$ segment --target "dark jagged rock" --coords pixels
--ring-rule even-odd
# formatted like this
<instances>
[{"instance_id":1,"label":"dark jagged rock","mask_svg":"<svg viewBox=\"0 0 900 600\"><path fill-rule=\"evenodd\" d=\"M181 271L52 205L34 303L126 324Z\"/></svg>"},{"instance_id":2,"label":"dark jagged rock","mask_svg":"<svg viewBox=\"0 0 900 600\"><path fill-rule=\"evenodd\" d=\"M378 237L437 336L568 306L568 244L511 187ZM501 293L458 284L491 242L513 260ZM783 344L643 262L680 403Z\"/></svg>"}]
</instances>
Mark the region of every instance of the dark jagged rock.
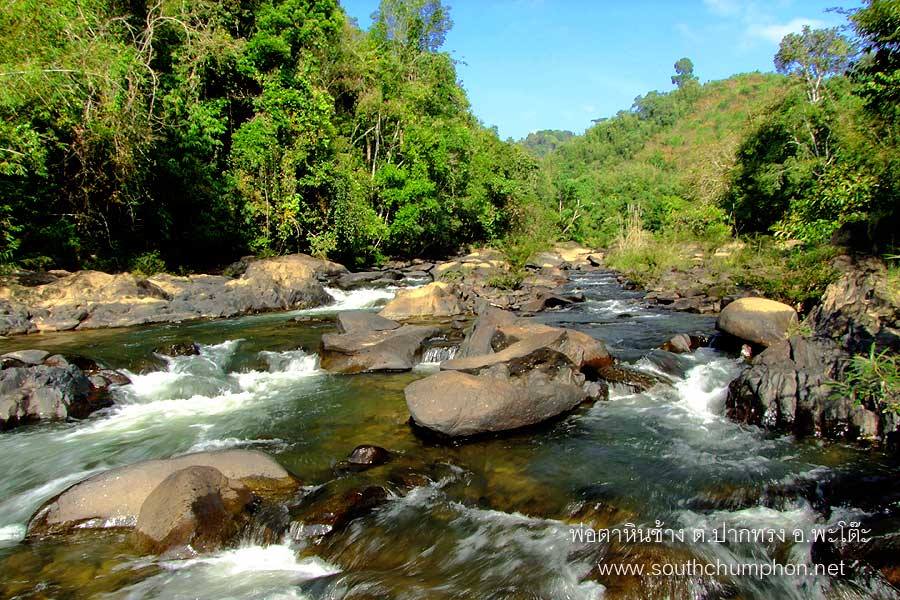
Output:
<instances>
[{"instance_id":1,"label":"dark jagged rock","mask_svg":"<svg viewBox=\"0 0 900 600\"><path fill-rule=\"evenodd\" d=\"M94 401L91 395L92 384L82 371L73 365L62 367L37 365L22 367L13 367L0 370L0 429L6 429L40 420L59 420L69 418L84 418L94 411L109 404Z\"/></svg>"}]
</instances>

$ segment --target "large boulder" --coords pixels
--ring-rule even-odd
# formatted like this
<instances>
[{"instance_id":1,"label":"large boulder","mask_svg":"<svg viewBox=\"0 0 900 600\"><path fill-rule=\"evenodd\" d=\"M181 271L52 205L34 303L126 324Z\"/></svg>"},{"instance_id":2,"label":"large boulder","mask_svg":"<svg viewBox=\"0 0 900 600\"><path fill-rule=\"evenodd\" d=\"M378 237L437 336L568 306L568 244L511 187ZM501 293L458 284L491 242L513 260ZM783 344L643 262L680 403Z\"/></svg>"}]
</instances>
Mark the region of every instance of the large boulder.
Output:
<instances>
[{"instance_id":1,"label":"large boulder","mask_svg":"<svg viewBox=\"0 0 900 600\"><path fill-rule=\"evenodd\" d=\"M769 346L787 338L789 331L798 319L796 310L786 304L760 297L746 297L734 301L727 305L720 314L716 324L718 329L743 340L764 346Z\"/></svg>"},{"instance_id":2,"label":"large boulder","mask_svg":"<svg viewBox=\"0 0 900 600\"><path fill-rule=\"evenodd\" d=\"M486 376L477 376L457 371L444 371L412 383L405 390L405 398L411 415L416 425L453 437L474 435L481 433L505 431L535 424L569 411L583 402L587 395L579 384L551 380L541 371L530 372L521 384L512 383L509 379Z\"/></svg>"},{"instance_id":3,"label":"large boulder","mask_svg":"<svg viewBox=\"0 0 900 600\"><path fill-rule=\"evenodd\" d=\"M28 536L65 532L75 528L135 527L143 504L155 489L170 475L185 468L198 466L215 468L229 480L236 480L258 495L280 495L296 490L300 483L274 460L261 452L246 450L228 450L219 452L201 452L165 460L149 460L114 469L95 475L72 486L42 505L31 518L28 527Z\"/></svg>"},{"instance_id":4,"label":"large boulder","mask_svg":"<svg viewBox=\"0 0 900 600\"><path fill-rule=\"evenodd\" d=\"M199 552L211 552L217 550L237 533L241 524L238 518L254 497L246 486L239 481L227 479L217 468L202 466L192 466L174 472L167 477L150 493L142 504L136 523L135 536L142 550L154 553L162 553L184 548Z\"/></svg>"},{"instance_id":5,"label":"large boulder","mask_svg":"<svg viewBox=\"0 0 900 600\"><path fill-rule=\"evenodd\" d=\"M391 329L371 330L358 330L342 334L326 334L321 337L320 366L327 371L343 373L352 373L382 371L404 371L412 369L421 353L423 342L439 333L440 329L436 327L408 325Z\"/></svg>"},{"instance_id":6,"label":"large boulder","mask_svg":"<svg viewBox=\"0 0 900 600\"><path fill-rule=\"evenodd\" d=\"M395 297L378 314L389 319L405 319L417 317L448 317L463 314L465 310L451 285L443 282L433 282L422 287L399 291Z\"/></svg>"},{"instance_id":7,"label":"large boulder","mask_svg":"<svg viewBox=\"0 0 900 600\"><path fill-rule=\"evenodd\" d=\"M20 425L40 420L59 420L69 418L83 418L95 410L109 405L92 398L92 383L80 369L73 365L61 367L44 365L36 365L24 367L11 367L0 370L0 429L7 429Z\"/></svg>"},{"instance_id":8,"label":"large boulder","mask_svg":"<svg viewBox=\"0 0 900 600\"><path fill-rule=\"evenodd\" d=\"M559 332L563 334L559 339L555 347L569 358L578 370L584 371L595 370L611 365L614 360L607 350L604 343L584 333L572 329L551 327L525 318L520 318L510 325L501 325L497 327L492 339L492 348L496 351L501 351L531 336L548 332Z\"/></svg>"}]
</instances>

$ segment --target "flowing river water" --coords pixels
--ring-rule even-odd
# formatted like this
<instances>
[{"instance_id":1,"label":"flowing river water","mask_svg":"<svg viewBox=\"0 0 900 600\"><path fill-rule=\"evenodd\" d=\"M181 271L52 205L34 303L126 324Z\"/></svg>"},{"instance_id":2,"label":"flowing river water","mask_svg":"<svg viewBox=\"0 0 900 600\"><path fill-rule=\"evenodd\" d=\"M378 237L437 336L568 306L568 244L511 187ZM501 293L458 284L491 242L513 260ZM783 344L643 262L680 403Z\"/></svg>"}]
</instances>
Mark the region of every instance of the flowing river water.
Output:
<instances>
[{"instance_id":1,"label":"flowing river water","mask_svg":"<svg viewBox=\"0 0 900 600\"><path fill-rule=\"evenodd\" d=\"M730 422L722 416L727 385L739 369L737 360L709 349L678 356L653 349L677 332L712 333L713 318L646 307L638 294L622 290L609 273L575 275L569 286L584 291L587 301L572 308L538 315L540 321L579 329L605 341L613 354L643 370L666 374L674 383L637 394L614 387L609 399L537 428L463 444L439 444L419 437L410 429L402 388L436 368L428 363L410 373L333 376L318 370L315 352L321 334L332 330L335 310L375 306L392 295L388 290L333 291L338 303L326 309L117 330L92 331L3 340L0 351L33 347L94 358L111 367L128 370L133 383L118 390L118 405L81 422L37 425L0 434L0 597L45 598L497 598L894 598L897 592L878 575L859 568L842 577L785 575L769 577L603 575L598 565L676 563L695 559L732 564L760 562L811 564L810 541L731 543L686 542L627 545L589 543L574 536L573 524L612 527L631 524L710 531L721 527L811 529L897 510L899 465L892 457L837 444L794 440ZM335 465L359 444L378 444L398 454L402 465L418 465L428 478L320 542L288 540L266 544L250 535L234 549L185 560L166 560L134 555L127 534L112 530L30 542L23 541L27 519L43 501L90 474L141 460L223 448L254 448L269 453L311 487L336 479ZM198 342L201 355L163 359L152 349L175 342ZM391 477L397 461L365 473L377 483ZM425 357L437 361L444 350Z\"/></svg>"}]
</instances>

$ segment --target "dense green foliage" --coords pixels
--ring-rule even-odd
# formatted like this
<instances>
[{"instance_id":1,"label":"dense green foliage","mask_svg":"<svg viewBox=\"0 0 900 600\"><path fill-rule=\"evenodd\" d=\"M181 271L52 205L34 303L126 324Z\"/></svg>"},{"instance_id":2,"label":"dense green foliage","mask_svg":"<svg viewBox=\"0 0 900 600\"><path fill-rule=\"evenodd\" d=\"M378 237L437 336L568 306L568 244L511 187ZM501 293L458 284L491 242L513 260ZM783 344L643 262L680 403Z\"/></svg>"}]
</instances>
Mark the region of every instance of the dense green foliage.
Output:
<instances>
[{"instance_id":1,"label":"dense green foliage","mask_svg":"<svg viewBox=\"0 0 900 600\"><path fill-rule=\"evenodd\" d=\"M313 252L353 263L368 263L385 255L446 253L469 241L492 240L505 233L524 210L518 207L531 192L534 163L520 148L502 142L474 119L449 55L438 50L451 23L447 9L436 0L384 0L370 32L362 33L333 0L292 0L119 2L115 0L24 0L5 4L0 17L0 261L32 266L127 268L136 257L153 256L171 266L223 264L243 253Z\"/></svg>"},{"instance_id":2,"label":"dense green foliage","mask_svg":"<svg viewBox=\"0 0 900 600\"><path fill-rule=\"evenodd\" d=\"M541 130L535 132L529 133L525 138L521 140L520 144L534 156L540 158L545 156L553 151L563 143L574 137L575 133L565 130Z\"/></svg>"},{"instance_id":3,"label":"dense green foliage","mask_svg":"<svg viewBox=\"0 0 900 600\"><path fill-rule=\"evenodd\" d=\"M627 241L629 207L637 207L642 228L675 244L677 240L722 241L733 233L744 235L766 234L814 245L830 242L840 229L845 232L839 241L870 250L889 249L896 244L897 193L900 188L900 130L897 125L900 72L900 1L871 0L849 16L857 36L850 40L836 29L810 30L785 36L774 62L779 75L748 74L699 85L689 58L675 62L674 92L652 92L636 99L632 108L600 123L562 145L542 161L541 195L555 210L556 227L565 236L596 245L635 245ZM642 262L641 253L632 253L625 262Z\"/></svg>"}]
</instances>

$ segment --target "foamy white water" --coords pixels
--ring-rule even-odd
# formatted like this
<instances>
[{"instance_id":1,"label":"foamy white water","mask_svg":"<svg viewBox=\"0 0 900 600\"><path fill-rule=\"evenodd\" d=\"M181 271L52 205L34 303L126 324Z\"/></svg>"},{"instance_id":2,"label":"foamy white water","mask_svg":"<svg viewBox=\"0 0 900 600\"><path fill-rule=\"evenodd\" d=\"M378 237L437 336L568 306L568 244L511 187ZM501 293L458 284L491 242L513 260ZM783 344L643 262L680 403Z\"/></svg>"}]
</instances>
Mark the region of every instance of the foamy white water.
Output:
<instances>
[{"instance_id":1,"label":"foamy white water","mask_svg":"<svg viewBox=\"0 0 900 600\"><path fill-rule=\"evenodd\" d=\"M162 597L174 599L243 599L306 598L296 587L304 582L338 573L338 568L318 558L298 558L296 551L287 545L249 546L188 560L159 562L164 572L107 597L134 599L150 597ZM135 563L135 567L142 567L148 563Z\"/></svg>"}]
</instances>

